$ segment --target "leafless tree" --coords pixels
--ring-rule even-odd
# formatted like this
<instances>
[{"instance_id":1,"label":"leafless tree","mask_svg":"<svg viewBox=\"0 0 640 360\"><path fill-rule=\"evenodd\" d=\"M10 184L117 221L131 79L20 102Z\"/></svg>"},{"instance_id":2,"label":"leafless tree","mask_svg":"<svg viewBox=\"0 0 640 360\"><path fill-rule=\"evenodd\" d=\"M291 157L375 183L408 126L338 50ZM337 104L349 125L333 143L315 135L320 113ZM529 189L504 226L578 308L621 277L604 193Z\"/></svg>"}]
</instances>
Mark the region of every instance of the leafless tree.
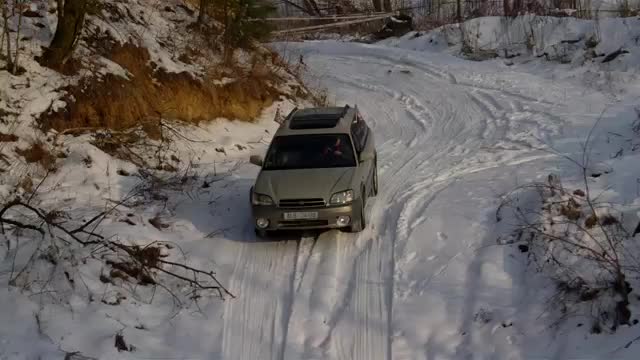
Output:
<instances>
[{"instance_id":1,"label":"leafless tree","mask_svg":"<svg viewBox=\"0 0 640 360\"><path fill-rule=\"evenodd\" d=\"M23 14L24 10L21 6L17 0L14 4L14 9L18 7L18 22L16 35L15 48L15 56L12 65L11 71L13 74L17 74L19 70L19 66L20 44L20 37L23 18Z\"/></svg>"},{"instance_id":2,"label":"leafless tree","mask_svg":"<svg viewBox=\"0 0 640 360\"><path fill-rule=\"evenodd\" d=\"M383 0L383 8L385 12L391 12L393 10L392 1L390 0Z\"/></svg>"},{"instance_id":3,"label":"leafless tree","mask_svg":"<svg viewBox=\"0 0 640 360\"><path fill-rule=\"evenodd\" d=\"M381 12L383 8L381 0L372 0L372 4L375 11L377 12Z\"/></svg>"},{"instance_id":4,"label":"leafless tree","mask_svg":"<svg viewBox=\"0 0 640 360\"><path fill-rule=\"evenodd\" d=\"M2 15L3 21L2 42L0 42L0 50L4 44L3 43L6 39L6 54L7 68L12 70L13 66L12 59L11 43L9 29L9 11L8 6L9 6L8 2L4 1L2 5Z\"/></svg>"},{"instance_id":5,"label":"leafless tree","mask_svg":"<svg viewBox=\"0 0 640 360\"><path fill-rule=\"evenodd\" d=\"M207 10L209 5L210 5L210 0L200 0L199 5L198 19L197 21L199 25L202 25L205 19Z\"/></svg>"},{"instance_id":6,"label":"leafless tree","mask_svg":"<svg viewBox=\"0 0 640 360\"><path fill-rule=\"evenodd\" d=\"M81 34L83 28L85 16L89 5L89 0L57 0L58 8L58 24L52 42L46 50L43 57L44 63L49 66L55 68L63 65L67 62L76 46Z\"/></svg>"},{"instance_id":7,"label":"leafless tree","mask_svg":"<svg viewBox=\"0 0 640 360\"><path fill-rule=\"evenodd\" d=\"M316 1L314 0L303 0L304 5L308 12L312 15L320 16L322 15L319 7Z\"/></svg>"}]
</instances>

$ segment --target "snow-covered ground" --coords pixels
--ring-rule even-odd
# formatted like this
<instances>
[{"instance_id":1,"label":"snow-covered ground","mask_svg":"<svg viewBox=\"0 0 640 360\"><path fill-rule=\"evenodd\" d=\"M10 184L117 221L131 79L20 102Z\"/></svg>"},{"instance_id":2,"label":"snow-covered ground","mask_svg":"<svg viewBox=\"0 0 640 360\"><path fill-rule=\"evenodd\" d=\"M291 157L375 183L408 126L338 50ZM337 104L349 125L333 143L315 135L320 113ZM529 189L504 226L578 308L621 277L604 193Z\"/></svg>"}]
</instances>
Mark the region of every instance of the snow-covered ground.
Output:
<instances>
[{"instance_id":1,"label":"snow-covered ground","mask_svg":"<svg viewBox=\"0 0 640 360\"><path fill-rule=\"evenodd\" d=\"M293 302L288 320L290 337L284 353L292 358L404 358L408 359L525 358L605 358L636 335L634 328L620 329L616 337L589 335L589 330L572 323L556 328L548 328L557 318L547 302L554 289L541 278L525 272L527 259L515 248L495 245L509 227L496 222L495 211L503 195L521 184L544 180L551 171L579 184L578 170L573 164L550 153L552 148L578 158L581 153L581 142L606 107L604 126L596 133L619 132L629 140L639 92L611 99L611 93L586 87L577 79L556 80L551 76L555 65L545 65L546 72L530 72L530 67L511 67L498 62L469 62L433 52L422 53L374 46L320 42L300 45L297 50L305 54L305 60L335 91L339 102L357 103L373 126L380 148L381 193L370 208L371 228L356 238L337 233L325 233L316 241L301 241L303 271L296 269ZM628 169L612 173L619 185L635 183L640 172ZM638 194L620 186L619 200L637 205ZM604 136L594 146L600 160L610 157ZM591 186L612 186L611 178Z\"/></svg>"},{"instance_id":2,"label":"snow-covered ground","mask_svg":"<svg viewBox=\"0 0 640 360\"><path fill-rule=\"evenodd\" d=\"M460 24L445 25L429 32L411 32L400 38L390 38L380 43L389 46L421 51L459 53L464 46L468 52L484 52L488 55L503 57L519 57L524 61L529 61L533 58L539 57L561 63L571 63L574 67L593 62L603 62L607 55L621 49L630 52L617 59L616 64L609 64L609 68L621 70L639 66L638 55L640 47L638 40L640 36L640 17L618 18L607 18L592 20L526 15L512 18L498 17L484 17L472 19Z\"/></svg>"},{"instance_id":3,"label":"snow-covered ground","mask_svg":"<svg viewBox=\"0 0 640 360\"><path fill-rule=\"evenodd\" d=\"M593 189L607 190L608 198L631 208L640 206L637 136L631 130L640 93L635 70L622 68L628 82L616 84L623 92L583 81L586 69L567 75L561 65L540 62L508 65L501 61L473 62L435 51L419 52L402 48L324 41L276 45L294 58L301 53L315 80L320 78L339 104L357 104L374 130L379 153L380 194L368 205L369 227L359 235L331 231L320 234L286 234L271 241L257 241L249 217L249 189L258 169L248 163L249 154L264 151L277 124L273 120L274 107L256 124L220 121L198 127L184 127L170 150L181 162L175 166L190 176L180 186L163 189L161 199L126 208L103 222L101 232L137 243L168 241L179 245L193 264L211 268L237 298L204 298L177 313L170 296L159 290L151 306L144 290L133 288L129 293L98 280L100 269L86 267L77 275L94 295L108 303L120 292L126 297L116 306L74 295L75 290L57 294L64 300L2 288L0 316L6 324L0 331L0 359L63 359L67 350L102 359L603 359L637 359L638 344L629 342L637 337L638 326L622 327L614 334L591 334L587 319L575 318L551 327L559 317L547 301L556 289L544 276L527 271L527 257L514 246L497 244L511 230L509 221L496 222L495 212L505 194L522 184L545 180L550 172L560 175L566 185L581 186L580 170L555 152L580 158L582 141L604 111L593 141L593 160L611 171L590 180ZM87 144L85 138L66 138L68 152L60 170L41 185L41 205L86 214L130 193L140 179L117 170L133 174L138 169ZM118 352L113 345L115 333L121 333L136 352ZM12 272L11 256L3 254L2 277ZM148 220L159 216L166 227L152 227ZM281 104L285 113L292 104Z\"/></svg>"}]
</instances>

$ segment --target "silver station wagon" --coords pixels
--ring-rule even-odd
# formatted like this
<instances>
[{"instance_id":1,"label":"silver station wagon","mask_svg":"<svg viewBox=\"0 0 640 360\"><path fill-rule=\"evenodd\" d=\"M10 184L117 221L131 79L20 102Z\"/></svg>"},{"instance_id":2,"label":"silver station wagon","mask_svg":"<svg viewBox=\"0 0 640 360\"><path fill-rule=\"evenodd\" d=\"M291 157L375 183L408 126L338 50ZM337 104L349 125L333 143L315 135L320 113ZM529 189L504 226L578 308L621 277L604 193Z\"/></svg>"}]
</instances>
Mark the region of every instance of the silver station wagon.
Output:
<instances>
[{"instance_id":1,"label":"silver station wagon","mask_svg":"<svg viewBox=\"0 0 640 360\"><path fill-rule=\"evenodd\" d=\"M261 170L251 190L252 213L257 234L262 237L273 231L291 229L342 229L352 232L360 232L366 227L365 206L368 198L377 195L378 188L377 167L377 152L375 148L374 137L358 109L347 105L343 107L331 107L295 109L284 119L271 142L264 159L260 156L250 156L251 163L260 166Z\"/></svg>"}]
</instances>

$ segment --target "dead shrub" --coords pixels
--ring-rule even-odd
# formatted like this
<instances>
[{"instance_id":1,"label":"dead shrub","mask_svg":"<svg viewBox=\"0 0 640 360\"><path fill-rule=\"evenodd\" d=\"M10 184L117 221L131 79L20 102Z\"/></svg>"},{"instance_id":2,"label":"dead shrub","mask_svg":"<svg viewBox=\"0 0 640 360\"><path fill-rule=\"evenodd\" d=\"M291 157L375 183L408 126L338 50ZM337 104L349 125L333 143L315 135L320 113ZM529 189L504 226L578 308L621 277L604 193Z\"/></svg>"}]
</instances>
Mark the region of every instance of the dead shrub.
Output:
<instances>
[{"instance_id":1,"label":"dead shrub","mask_svg":"<svg viewBox=\"0 0 640 360\"><path fill-rule=\"evenodd\" d=\"M609 214L607 214L599 218L596 214L592 214L586 219L585 224L585 228L590 229L597 225L606 226L610 226L614 225L619 224L619 223L618 219L614 216ZM597 222L600 221L600 223Z\"/></svg>"},{"instance_id":2,"label":"dead shrub","mask_svg":"<svg viewBox=\"0 0 640 360\"><path fill-rule=\"evenodd\" d=\"M26 177L18 183L18 187L21 188L28 193L30 193L33 191L33 187L34 185L32 180L31 177Z\"/></svg>"},{"instance_id":3,"label":"dead shrub","mask_svg":"<svg viewBox=\"0 0 640 360\"><path fill-rule=\"evenodd\" d=\"M187 46L185 50L178 56L178 60L186 64L193 64L195 63L195 59L201 58L206 55L204 55L203 51L195 47L189 46Z\"/></svg>"},{"instance_id":4,"label":"dead shrub","mask_svg":"<svg viewBox=\"0 0 640 360\"><path fill-rule=\"evenodd\" d=\"M118 277L123 278L126 280L133 279L137 280L139 285L152 285L156 284L156 283L153 277L145 267L140 264L130 261L117 262L115 261L107 261L106 263L111 266L113 270L109 273L112 279Z\"/></svg>"},{"instance_id":5,"label":"dead shrub","mask_svg":"<svg viewBox=\"0 0 640 360\"><path fill-rule=\"evenodd\" d=\"M179 55L177 59L182 62L186 64L192 64L193 62L192 58L187 54L185 53L183 53Z\"/></svg>"},{"instance_id":6,"label":"dead shrub","mask_svg":"<svg viewBox=\"0 0 640 360\"><path fill-rule=\"evenodd\" d=\"M601 222L602 226L609 226L614 225L619 223L619 222L616 217L613 216L609 214L606 215L601 218Z\"/></svg>"},{"instance_id":7,"label":"dead shrub","mask_svg":"<svg viewBox=\"0 0 640 360\"><path fill-rule=\"evenodd\" d=\"M43 116L40 120L43 127L63 131L73 129L89 129L106 128L114 130L122 130L131 128L159 117L195 123L221 117L249 121L255 118L281 94L266 81L258 81L249 74L238 78L233 82L218 87L209 81L196 79L187 73L169 73L151 63L149 54L146 49L128 43L123 45L113 44L110 51L109 58L127 70L132 76L131 81L112 74L103 75L100 82L93 78L86 78L79 85L66 88L67 94L66 100L69 105L66 109Z\"/></svg>"},{"instance_id":8,"label":"dead shrub","mask_svg":"<svg viewBox=\"0 0 640 360\"><path fill-rule=\"evenodd\" d=\"M502 221L504 208L510 208L517 224L504 244L516 244L527 247L526 253L532 265L555 281L557 285L557 294L550 298L550 306L560 310L561 316L583 313L592 317L599 328L605 324L612 332L620 325L629 324L631 312L628 306L632 290L626 279L637 276L638 268L637 250L630 234L621 223L614 204L599 202L592 197L585 179L585 190L570 190L563 187L557 176L550 175L547 183L534 183L520 187L506 197L496 212L496 221ZM587 178L585 166L583 178Z\"/></svg>"},{"instance_id":9,"label":"dead shrub","mask_svg":"<svg viewBox=\"0 0 640 360\"><path fill-rule=\"evenodd\" d=\"M27 163L38 163L44 168L49 170L54 169L56 160L55 156L52 155L50 151L45 148L42 143L36 142L29 147L25 149L16 148L16 153L24 158Z\"/></svg>"},{"instance_id":10,"label":"dead shrub","mask_svg":"<svg viewBox=\"0 0 640 360\"><path fill-rule=\"evenodd\" d=\"M585 222L585 226L587 229L591 229L598 224L598 219L596 215L595 214L591 214L586 220Z\"/></svg>"},{"instance_id":11,"label":"dead shrub","mask_svg":"<svg viewBox=\"0 0 640 360\"><path fill-rule=\"evenodd\" d=\"M7 134L0 132L0 142L15 142L19 139L16 135L12 134Z\"/></svg>"},{"instance_id":12,"label":"dead shrub","mask_svg":"<svg viewBox=\"0 0 640 360\"><path fill-rule=\"evenodd\" d=\"M581 207L580 206L575 200L571 199L567 202L567 204L561 206L560 209L560 213L568 219L574 221L579 220L582 215Z\"/></svg>"},{"instance_id":13,"label":"dead shrub","mask_svg":"<svg viewBox=\"0 0 640 360\"><path fill-rule=\"evenodd\" d=\"M256 63L252 66L251 71L251 77L255 79L267 79L271 76L271 71L268 67L268 66L262 63Z\"/></svg>"}]
</instances>

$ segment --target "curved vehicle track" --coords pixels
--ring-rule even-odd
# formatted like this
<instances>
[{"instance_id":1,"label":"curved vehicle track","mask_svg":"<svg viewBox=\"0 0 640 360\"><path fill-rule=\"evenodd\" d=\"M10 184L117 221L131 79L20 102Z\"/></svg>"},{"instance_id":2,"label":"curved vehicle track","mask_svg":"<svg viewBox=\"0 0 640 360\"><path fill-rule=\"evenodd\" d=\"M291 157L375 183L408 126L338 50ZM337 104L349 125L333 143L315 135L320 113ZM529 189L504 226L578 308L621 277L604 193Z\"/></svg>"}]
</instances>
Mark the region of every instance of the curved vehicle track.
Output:
<instances>
[{"instance_id":1,"label":"curved vehicle track","mask_svg":"<svg viewBox=\"0 0 640 360\"><path fill-rule=\"evenodd\" d=\"M348 43L321 42L287 45L287 51L303 54L306 64L332 93L338 103L357 104L373 129L379 153L380 194L368 203L369 227L358 236L332 231L314 237L268 242L239 242L225 245L226 253L236 257L230 285L241 296L225 305L222 349L226 359L419 359L472 358L521 358L523 353L520 327L503 331L475 325L479 309L489 308L493 316L514 319L523 300L517 296L521 269L508 263L508 258L501 249L486 249L495 242L495 229L490 220L500 193L518 183L518 177L550 155L536 149L560 134L566 124L562 117L569 112L564 103L553 100L561 93L578 98L580 92L490 63L470 64L446 55L419 53Z\"/></svg>"}]
</instances>

